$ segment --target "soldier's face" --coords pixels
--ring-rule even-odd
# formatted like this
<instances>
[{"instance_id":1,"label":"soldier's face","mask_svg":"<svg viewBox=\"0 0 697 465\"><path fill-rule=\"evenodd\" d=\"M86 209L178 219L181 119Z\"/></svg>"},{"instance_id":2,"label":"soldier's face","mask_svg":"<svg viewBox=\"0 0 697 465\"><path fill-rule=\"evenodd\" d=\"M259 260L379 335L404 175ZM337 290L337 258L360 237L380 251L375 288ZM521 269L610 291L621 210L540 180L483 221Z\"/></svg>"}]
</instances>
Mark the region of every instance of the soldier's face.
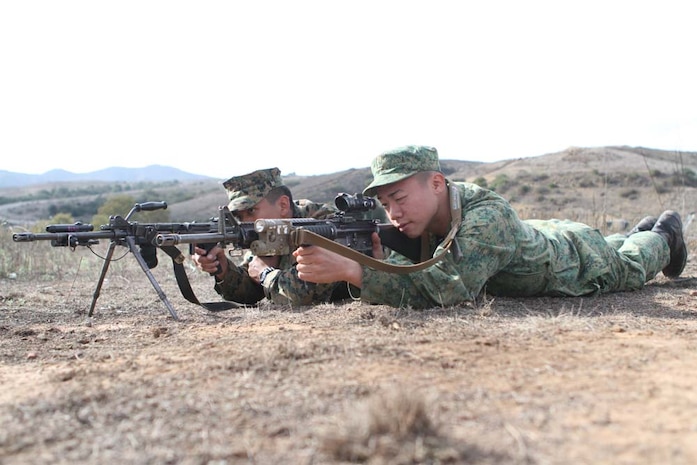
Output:
<instances>
[{"instance_id":1,"label":"soldier's face","mask_svg":"<svg viewBox=\"0 0 697 465\"><path fill-rule=\"evenodd\" d=\"M392 224L410 238L420 237L431 223L438 210L438 199L429 181L429 177L415 175L392 184L382 186L377 189L377 196L384 208Z\"/></svg>"},{"instance_id":2,"label":"soldier's face","mask_svg":"<svg viewBox=\"0 0 697 465\"><path fill-rule=\"evenodd\" d=\"M265 197L253 207L245 210L236 211L236 215L241 222L253 222L258 219L266 219L283 218L284 216L283 207L281 202L271 203Z\"/></svg>"}]
</instances>

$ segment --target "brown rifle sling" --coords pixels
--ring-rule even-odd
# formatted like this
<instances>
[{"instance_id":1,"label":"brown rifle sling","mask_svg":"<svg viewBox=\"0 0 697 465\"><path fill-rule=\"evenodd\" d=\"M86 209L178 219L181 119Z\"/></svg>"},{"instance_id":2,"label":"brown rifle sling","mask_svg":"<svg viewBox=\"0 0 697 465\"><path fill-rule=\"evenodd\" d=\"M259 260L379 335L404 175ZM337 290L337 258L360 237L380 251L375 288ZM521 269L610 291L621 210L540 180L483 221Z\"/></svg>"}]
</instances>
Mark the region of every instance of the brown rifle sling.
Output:
<instances>
[{"instance_id":1,"label":"brown rifle sling","mask_svg":"<svg viewBox=\"0 0 697 465\"><path fill-rule=\"evenodd\" d=\"M361 264L380 271L384 271L397 274L406 274L422 270L440 261L448 250L450 246L450 241L441 253L427 261L412 265L397 265L388 263L371 257L306 229L298 228L292 233L294 237L294 242L299 245L313 245L321 247L353 260Z\"/></svg>"}]
</instances>

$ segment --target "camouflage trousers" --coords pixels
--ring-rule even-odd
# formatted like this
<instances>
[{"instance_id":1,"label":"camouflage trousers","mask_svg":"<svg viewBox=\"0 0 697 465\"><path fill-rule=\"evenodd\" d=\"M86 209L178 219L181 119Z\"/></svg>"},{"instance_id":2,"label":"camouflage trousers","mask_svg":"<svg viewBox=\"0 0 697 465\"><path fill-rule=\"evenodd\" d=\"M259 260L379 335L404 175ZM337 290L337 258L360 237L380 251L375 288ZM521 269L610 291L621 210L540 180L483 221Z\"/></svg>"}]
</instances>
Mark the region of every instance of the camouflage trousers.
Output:
<instances>
[{"instance_id":1,"label":"camouflage trousers","mask_svg":"<svg viewBox=\"0 0 697 465\"><path fill-rule=\"evenodd\" d=\"M666 242L657 234L648 231L632 234L629 238L622 234L615 234L605 237L606 242L623 257L639 266L635 272L630 273L630 281L632 284L632 288L639 288L648 281L654 278L668 265L670 257L670 250Z\"/></svg>"},{"instance_id":2,"label":"camouflage trousers","mask_svg":"<svg viewBox=\"0 0 697 465\"><path fill-rule=\"evenodd\" d=\"M526 222L532 225L550 238L565 238L560 248L564 251L557 255L556 271L546 290L539 294L578 296L596 292L600 293L641 289L647 281L651 280L669 263L670 251L664 239L654 232L639 232L628 237L622 234L615 234L605 237L597 230L582 224L564 220L531 220Z\"/></svg>"}]
</instances>

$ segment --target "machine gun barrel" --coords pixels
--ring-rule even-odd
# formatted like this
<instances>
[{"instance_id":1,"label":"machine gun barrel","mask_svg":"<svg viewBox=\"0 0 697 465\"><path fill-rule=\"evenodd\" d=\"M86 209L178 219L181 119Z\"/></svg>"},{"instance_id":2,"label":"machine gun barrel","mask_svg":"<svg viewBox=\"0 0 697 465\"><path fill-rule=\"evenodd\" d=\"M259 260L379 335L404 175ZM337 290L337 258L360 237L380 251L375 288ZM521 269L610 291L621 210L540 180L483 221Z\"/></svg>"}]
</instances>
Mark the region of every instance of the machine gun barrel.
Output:
<instances>
[{"instance_id":1,"label":"machine gun barrel","mask_svg":"<svg viewBox=\"0 0 697 465\"><path fill-rule=\"evenodd\" d=\"M52 247L72 247L94 245L98 243L99 239L117 239L120 237L125 237L126 234L119 231L114 231L107 230L103 231L70 232L36 233L25 232L19 233L14 233L12 237L14 242L30 242L47 240L51 241Z\"/></svg>"}]
</instances>

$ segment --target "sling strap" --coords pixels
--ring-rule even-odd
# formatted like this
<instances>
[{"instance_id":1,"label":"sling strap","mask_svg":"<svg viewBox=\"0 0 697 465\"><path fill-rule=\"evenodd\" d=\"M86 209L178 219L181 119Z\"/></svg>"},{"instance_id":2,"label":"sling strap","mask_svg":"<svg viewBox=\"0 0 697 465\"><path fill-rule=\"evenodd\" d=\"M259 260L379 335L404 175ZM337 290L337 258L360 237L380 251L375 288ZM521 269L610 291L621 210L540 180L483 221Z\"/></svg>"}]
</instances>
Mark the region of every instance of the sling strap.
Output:
<instances>
[{"instance_id":1,"label":"sling strap","mask_svg":"<svg viewBox=\"0 0 697 465\"><path fill-rule=\"evenodd\" d=\"M244 305L229 301L211 302L200 302L197 298L191 286L185 269L183 265L185 258L183 254L174 246L161 246L160 248L172 258L173 266L176 279L178 286L183 297L190 302L203 307L210 311L219 311L228 310L234 308L243 307Z\"/></svg>"}]
</instances>

